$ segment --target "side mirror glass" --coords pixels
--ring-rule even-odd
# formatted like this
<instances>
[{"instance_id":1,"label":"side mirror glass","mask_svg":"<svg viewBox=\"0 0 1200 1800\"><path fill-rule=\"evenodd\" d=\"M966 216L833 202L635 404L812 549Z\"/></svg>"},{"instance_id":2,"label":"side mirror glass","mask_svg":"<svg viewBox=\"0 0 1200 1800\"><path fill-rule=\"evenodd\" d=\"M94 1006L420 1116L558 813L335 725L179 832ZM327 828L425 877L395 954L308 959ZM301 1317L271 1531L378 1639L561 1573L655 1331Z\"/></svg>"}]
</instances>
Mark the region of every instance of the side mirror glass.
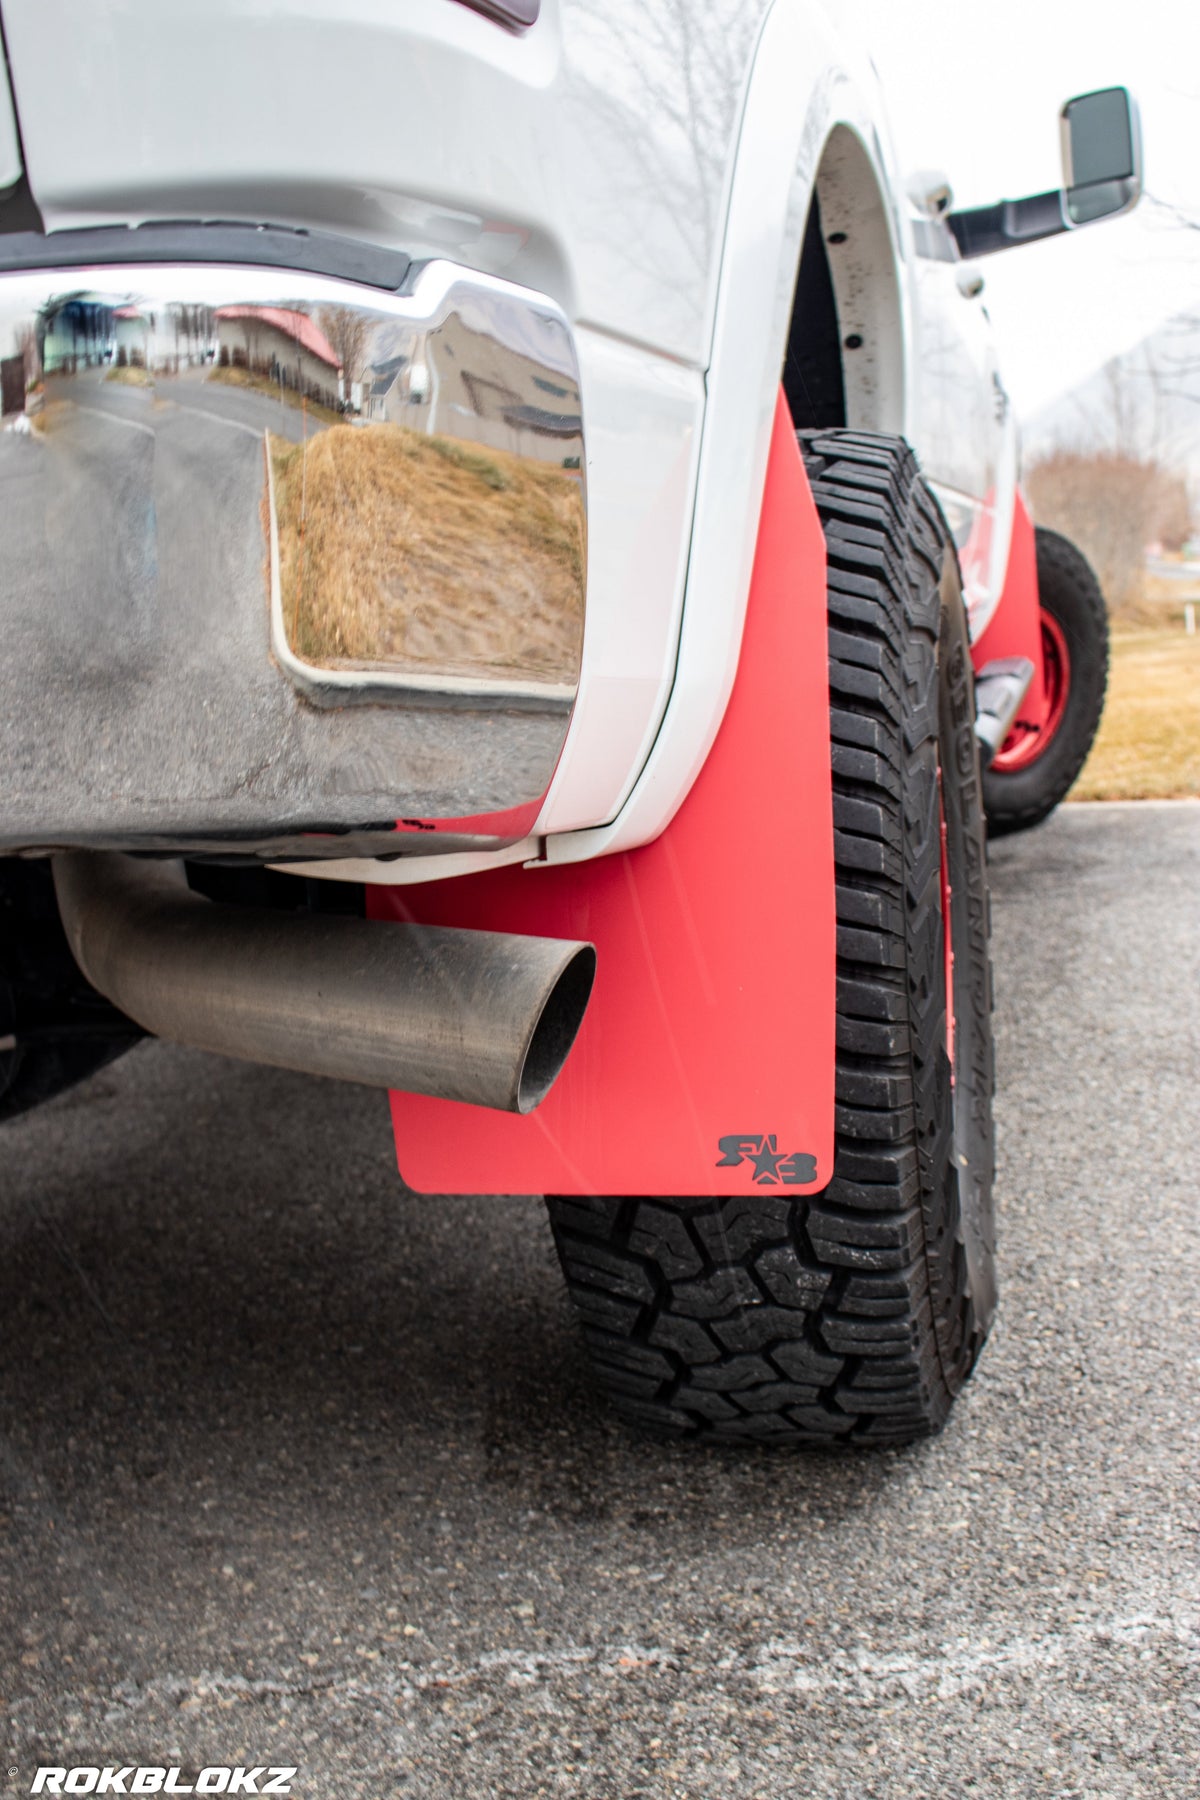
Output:
<instances>
[{"instance_id":1,"label":"side mirror glass","mask_svg":"<svg viewBox=\"0 0 1200 1800\"><path fill-rule=\"evenodd\" d=\"M1142 184L1140 126L1135 105L1125 87L1114 87L1078 96L1062 107L1061 119L1066 217L1071 225L1078 226L1125 211L1137 203Z\"/></svg>"},{"instance_id":2,"label":"side mirror glass","mask_svg":"<svg viewBox=\"0 0 1200 1800\"><path fill-rule=\"evenodd\" d=\"M969 210L948 212L944 217L963 257L974 258L1027 243L1127 211L1137 203L1142 191L1142 162L1140 124L1135 102L1124 87L1114 87L1081 95L1065 103L1060 116L1064 170L1064 188Z\"/></svg>"}]
</instances>

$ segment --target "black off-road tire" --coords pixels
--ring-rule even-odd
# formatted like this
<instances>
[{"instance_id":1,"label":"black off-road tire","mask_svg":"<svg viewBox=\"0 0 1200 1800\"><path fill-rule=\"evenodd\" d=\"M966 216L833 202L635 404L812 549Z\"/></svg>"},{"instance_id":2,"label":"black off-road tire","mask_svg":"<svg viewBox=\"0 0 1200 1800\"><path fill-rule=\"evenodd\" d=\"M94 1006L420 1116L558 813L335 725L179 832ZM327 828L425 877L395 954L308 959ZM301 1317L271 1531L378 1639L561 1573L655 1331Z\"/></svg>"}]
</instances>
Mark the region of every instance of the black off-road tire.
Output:
<instances>
[{"instance_id":1,"label":"black off-road tire","mask_svg":"<svg viewBox=\"0 0 1200 1800\"><path fill-rule=\"evenodd\" d=\"M600 1380L627 1419L662 1434L818 1445L905 1440L938 1428L976 1360L995 1306L991 1109L993 1070L985 849L971 667L957 568L944 523L901 440L836 430L800 436L827 543L837 917L837 1049L834 1177L821 1194L796 1197L779 1185L759 1185L734 1197L547 1197L563 1270ZM956 1027L954 1082L948 1053L941 827L944 810L950 881Z\"/></svg>"},{"instance_id":2,"label":"black off-road tire","mask_svg":"<svg viewBox=\"0 0 1200 1800\"><path fill-rule=\"evenodd\" d=\"M1097 733L1105 702L1109 653L1108 614L1103 594L1090 564L1074 544L1054 530L1038 527L1035 534L1039 606L1051 615L1066 642L1070 669L1065 705L1060 722L1043 750L1025 766L1007 771L994 766L983 773L984 804L990 833L997 836L1031 827L1043 821L1065 797L1082 770Z\"/></svg>"}]
</instances>

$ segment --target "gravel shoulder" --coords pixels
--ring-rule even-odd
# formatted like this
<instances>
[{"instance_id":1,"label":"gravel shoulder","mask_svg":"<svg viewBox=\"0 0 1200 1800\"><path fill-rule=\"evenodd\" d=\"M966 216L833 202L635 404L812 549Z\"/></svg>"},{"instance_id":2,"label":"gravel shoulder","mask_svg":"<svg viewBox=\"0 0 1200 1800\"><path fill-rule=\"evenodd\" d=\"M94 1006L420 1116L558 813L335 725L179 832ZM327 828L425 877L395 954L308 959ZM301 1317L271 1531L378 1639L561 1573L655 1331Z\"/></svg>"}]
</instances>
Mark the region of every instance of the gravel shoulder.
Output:
<instances>
[{"instance_id":1,"label":"gravel shoulder","mask_svg":"<svg viewBox=\"0 0 1200 1800\"><path fill-rule=\"evenodd\" d=\"M0 1278L0 1793L25 1794L38 1763L202 1764L296 1764L302 1800L412 1795L763 1796L1193 1796L1200 1792L1200 1223L1196 1193L1200 804L1066 807L1040 830L993 846L1002 1300L995 1336L943 1435L914 1448L837 1457L664 1447L628 1438L590 1389L539 1200L415 1198L396 1181L384 1097L150 1045L1 1135Z\"/></svg>"}]
</instances>

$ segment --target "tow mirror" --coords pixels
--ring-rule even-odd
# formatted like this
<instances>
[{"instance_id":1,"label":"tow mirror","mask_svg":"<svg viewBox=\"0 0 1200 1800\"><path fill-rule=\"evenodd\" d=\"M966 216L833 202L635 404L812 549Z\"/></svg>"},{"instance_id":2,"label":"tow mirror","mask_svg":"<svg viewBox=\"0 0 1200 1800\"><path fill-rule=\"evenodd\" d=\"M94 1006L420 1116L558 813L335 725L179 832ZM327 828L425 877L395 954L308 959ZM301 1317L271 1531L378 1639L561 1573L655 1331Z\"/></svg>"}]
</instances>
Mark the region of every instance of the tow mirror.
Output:
<instances>
[{"instance_id":1,"label":"tow mirror","mask_svg":"<svg viewBox=\"0 0 1200 1800\"><path fill-rule=\"evenodd\" d=\"M1112 87L1076 97L1066 103L1061 112L1064 188L1017 200L949 214L946 219L964 257L974 258L1029 242L1124 212L1136 204L1142 190L1140 123L1135 103L1124 87Z\"/></svg>"},{"instance_id":2,"label":"tow mirror","mask_svg":"<svg viewBox=\"0 0 1200 1800\"><path fill-rule=\"evenodd\" d=\"M1061 119L1066 211L1070 225L1077 226L1117 214L1135 205L1141 191L1141 148L1139 122L1135 105L1125 88L1117 87L1089 93L1069 101L1062 110Z\"/></svg>"}]
</instances>

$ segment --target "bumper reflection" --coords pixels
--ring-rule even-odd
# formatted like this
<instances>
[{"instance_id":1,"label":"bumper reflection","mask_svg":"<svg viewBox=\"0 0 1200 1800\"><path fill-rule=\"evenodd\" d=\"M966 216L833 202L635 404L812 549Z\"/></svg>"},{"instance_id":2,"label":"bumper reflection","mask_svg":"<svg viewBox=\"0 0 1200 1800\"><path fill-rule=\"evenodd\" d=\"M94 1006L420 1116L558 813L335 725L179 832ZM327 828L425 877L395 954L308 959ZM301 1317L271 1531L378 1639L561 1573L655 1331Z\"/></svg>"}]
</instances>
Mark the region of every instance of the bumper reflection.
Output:
<instances>
[{"instance_id":1,"label":"bumper reflection","mask_svg":"<svg viewBox=\"0 0 1200 1800\"><path fill-rule=\"evenodd\" d=\"M504 686L539 684L569 699L579 666L583 623L583 509L579 477L499 451L479 449L389 423L366 431L340 423L299 445L268 432L277 534L279 585L288 648L305 663L327 670L488 679Z\"/></svg>"},{"instance_id":2,"label":"bumper reflection","mask_svg":"<svg viewBox=\"0 0 1200 1800\"><path fill-rule=\"evenodd\" d=\"M0 546L0 756L11 773L18 738L23 774L0 800L0 847L86 841L122 843L144 833L248 831L266 843L316 823L349 829L389 815L447 822L535 806L550 783L578 683L584 624L586 508L578 379L567 329L548 302L432 264L413 295L392 297L315 277L295 277L301 293L278 295L279 272L138 268L136 295L98 286L64 291L63 271L39 277L0 275L0 331L9 320L18 349L4 370L8 433L0 444L0 489L7 518L22 517ZM109 776L73 774L76 746L101 746ZM36 726L54 718L60 741Z\"/></svg>"}]
</instances>

